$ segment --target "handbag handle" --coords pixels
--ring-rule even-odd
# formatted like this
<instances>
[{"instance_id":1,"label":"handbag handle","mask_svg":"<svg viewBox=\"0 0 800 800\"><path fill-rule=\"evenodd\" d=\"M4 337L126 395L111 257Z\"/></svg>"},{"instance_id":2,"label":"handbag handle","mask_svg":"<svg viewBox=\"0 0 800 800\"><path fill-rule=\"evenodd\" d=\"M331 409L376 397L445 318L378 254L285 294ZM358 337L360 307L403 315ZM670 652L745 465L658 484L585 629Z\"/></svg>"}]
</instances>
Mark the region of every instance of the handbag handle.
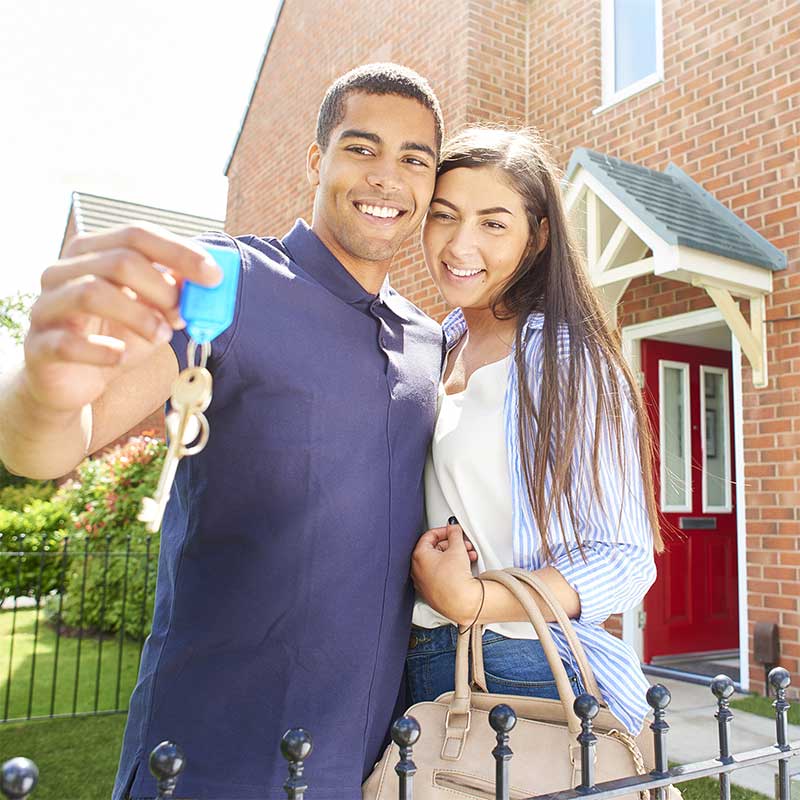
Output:
<instances>
[{"instance_id":1,"label":"handbag handle","mask_svg":"<svg viewBox=\"0 0 800 800\"><path fill-rule=\"evenodd\" d=\"M569 618L550 587L536 574L520 568L508 568L506 571L530 586L551 612L561 630L574 657L585 691L593 696L602 706L604 702L592 669L581 643Z\"/></svg>"},{"instance_id":2,"label":"handbag handle","mask_svg":"<svg viewBox=\"0 0 800 800\"><path fill-rule=\"evenodd\" d=\"M548 626L541 611L531 595L514 575L502 570L484 572L479 578L501 583L513 594L525 611L538 636L546 658L553 674L568 728L576 736L580 730L580 723L573 709L574 693L565 668L560 658ZM463 740L469 727L469 714L471 695L468 679L469 665L469 633L459 634L456 651L455 689L447 716L447 731L442 756L448 758L458 758L463 747ZM467 715L467 725L450 726L451 716ZM454 740L452 745L448 747L449 740Z\"/></svg>"}]
</instances>

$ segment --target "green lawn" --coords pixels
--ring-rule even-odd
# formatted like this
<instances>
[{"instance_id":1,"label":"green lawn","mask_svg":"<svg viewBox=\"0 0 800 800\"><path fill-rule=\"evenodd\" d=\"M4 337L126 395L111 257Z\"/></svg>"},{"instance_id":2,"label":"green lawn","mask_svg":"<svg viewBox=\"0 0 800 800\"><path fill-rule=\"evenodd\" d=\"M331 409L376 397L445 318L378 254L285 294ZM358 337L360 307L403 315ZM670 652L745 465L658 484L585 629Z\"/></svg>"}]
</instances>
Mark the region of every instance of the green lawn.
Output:
<instances>
[{"instance_id":1,"label":"green lawn","mask_svg":"<svg viewBox=\"0 0 800 800\"><path fill-rule=\"evenodd\" d=\"M774 699L756 695L752 695L730 701L731 707L773 719L775 719L775 712L773 706ZM800 725L800 703L794 702L790 707L788 711L788 722L791 724L796 724Z\"/></svg>"},{"instance_id":2,"label":"green lawn","mask_svg":"<svg viewBox=\"0 0 800 800\"><path fill-rule=\"evenodd\" d=\"M35 637L37 613L35 609L19 609L16 614L8 610L0 612L0 720L66 714L97 710L125 709L136 679L139 657L139 644L130 640L123 641L121 659L119 638L101 640L85 637L80 644L80 661L78 657L79 642L76 637L61 636L57 646L56 630L45 622L43 611L39 613L38 637ZM34 638L36 642L34 659ZM58 656L56 669L56 648Z\"/></svg>"},{"instance_id":3,"label":"green lawn","mask_svg":"<svg viewBox=\"0 0 800 800\"><path fill-rule=\"evenodd\" d=\"M110 797L118 762L126 715L119 714L108 716L47 720L16 724L8 723L0 724L0 763L13 756L25 756L34 760L39 769L39 787L31 796L32 800L106 800Z\"/></svg>"}]
</instances>

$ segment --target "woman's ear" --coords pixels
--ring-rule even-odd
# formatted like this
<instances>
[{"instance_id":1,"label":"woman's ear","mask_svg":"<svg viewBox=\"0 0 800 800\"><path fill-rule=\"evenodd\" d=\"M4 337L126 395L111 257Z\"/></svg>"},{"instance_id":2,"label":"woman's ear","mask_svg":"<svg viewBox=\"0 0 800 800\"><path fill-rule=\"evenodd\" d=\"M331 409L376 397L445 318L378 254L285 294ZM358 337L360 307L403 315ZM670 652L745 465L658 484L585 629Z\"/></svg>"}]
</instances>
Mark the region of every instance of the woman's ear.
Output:
<instances>
[{"instance_id":1,"label":"woman's ear","mask_svg":"<svg viewBox=\"0 0 800 800\"><path fill-rule=\"evenodd\" d=\"M549 220L547 217L543 217L540 223L538 232L537 255L545 249L549 240Z\"/></svg>"}]
</instances>

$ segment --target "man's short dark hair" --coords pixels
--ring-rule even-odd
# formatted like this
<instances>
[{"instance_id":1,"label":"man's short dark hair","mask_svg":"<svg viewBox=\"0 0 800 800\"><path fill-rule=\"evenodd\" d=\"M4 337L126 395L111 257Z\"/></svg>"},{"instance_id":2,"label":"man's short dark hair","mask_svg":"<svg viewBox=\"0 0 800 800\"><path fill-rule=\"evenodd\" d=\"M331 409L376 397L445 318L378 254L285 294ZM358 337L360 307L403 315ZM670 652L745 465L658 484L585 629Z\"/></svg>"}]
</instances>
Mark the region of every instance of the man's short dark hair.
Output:
<instances>
[{"instance_id":1,"label":"man's short dark hair","mask_svg":"<svg viewBox=\"0 0 800 800\"><path fill-rule=\"evenodd\" d=\"M415 100L431 111L434 117L436 132L436 151L440 150L443 137L443 118L439 102L427 80L414 71L406 67L392 63L374 63L358 67L339 77L328 89L320 107L317 121L316 140L321 150L327 149L333 129L342 122L345 116L345 105L348 95L357 92L374 95L394 95Z\"/></svg>"}]
</instances>

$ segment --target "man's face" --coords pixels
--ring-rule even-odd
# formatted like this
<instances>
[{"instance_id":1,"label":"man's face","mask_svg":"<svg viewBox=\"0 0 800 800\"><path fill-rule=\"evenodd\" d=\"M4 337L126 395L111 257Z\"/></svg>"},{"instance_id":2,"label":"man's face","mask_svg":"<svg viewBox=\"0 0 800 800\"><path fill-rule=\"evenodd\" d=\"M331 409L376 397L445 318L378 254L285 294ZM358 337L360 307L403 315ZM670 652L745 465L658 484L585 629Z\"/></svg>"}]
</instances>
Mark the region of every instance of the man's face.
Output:
<instances>
[{"instance_id":1,"label":"man's face","mask_svg":"<svg viewBox=\"0 0 800 800\"><path fill-rule=\"evenodd\" d=\"M323 153L315 142L308 151L308 178L316 190L312 229L348 269L358 264L357 274L374 262L384 269L409 235L416 230L427 210L434 189L436 162L436 130L433 113L416 100L392 95L373 95L354 93L347 96L345 118L332 132L327 148Z\"/></svg>"}]
</instances>

